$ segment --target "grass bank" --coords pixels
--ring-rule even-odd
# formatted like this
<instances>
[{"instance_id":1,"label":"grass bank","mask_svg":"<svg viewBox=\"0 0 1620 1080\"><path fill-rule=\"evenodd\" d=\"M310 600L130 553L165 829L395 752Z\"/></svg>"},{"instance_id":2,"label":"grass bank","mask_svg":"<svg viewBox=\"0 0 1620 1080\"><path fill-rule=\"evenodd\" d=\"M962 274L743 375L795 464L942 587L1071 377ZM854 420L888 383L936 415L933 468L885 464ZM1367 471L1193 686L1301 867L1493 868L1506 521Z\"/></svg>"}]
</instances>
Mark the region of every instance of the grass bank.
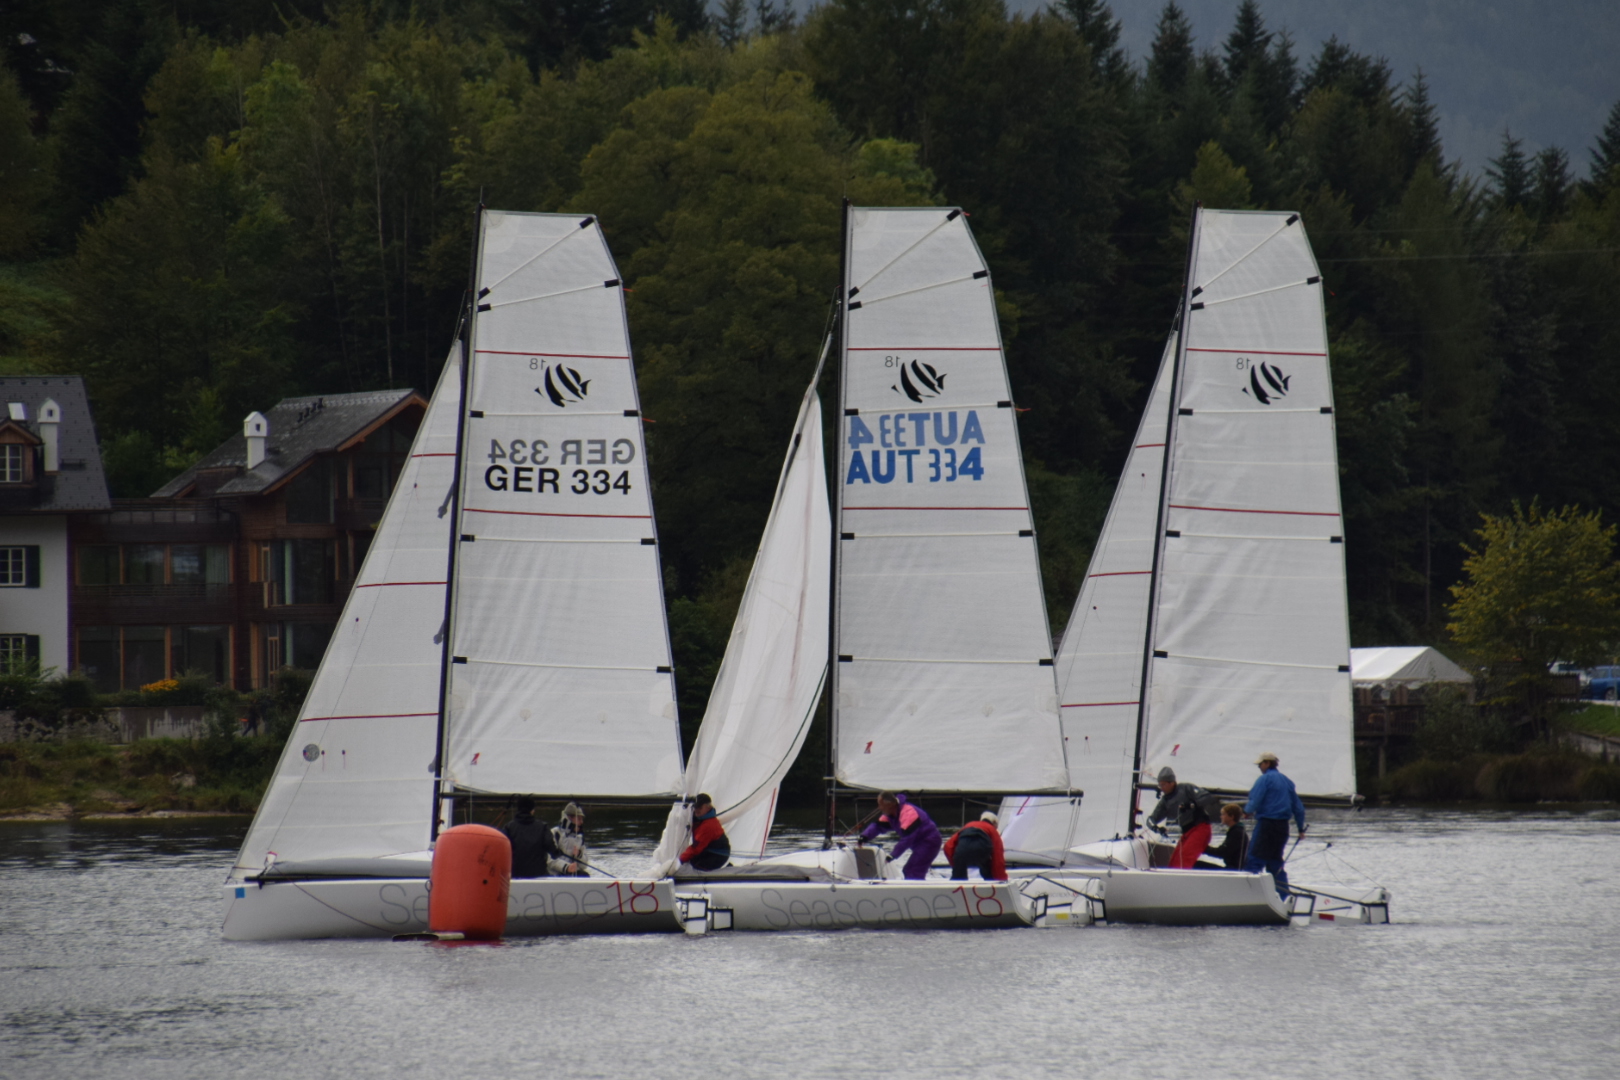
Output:
<instances>
[{"instance_id":1,"label":"grass bank","mask_svg":"<svg viewBox=\"0 0 1620 1080\"><path fill-rule=\"evenodd\" d=\"M1471 754L1455 760L1422 759L1392 771L1378 787L1384 803L1445 803L1483 801L1495 803L1620 802L1620 764L1606 764L1588 756L1561 750L1538 749L1518 754Z\"/></svg>"},{"instance_id":2,"label":"grass bank","mask_svg":"<svg viewBox=\"0 0 1620 1080\"><path fill-rule=\"evenodd\" d=\"M1558 719L1559 726L1571 730L1603 735L1620 736L1620 707L1597 704L1593 704L1579 711L1566 714Z\"/></svg>"},{"instance_id":3,"label":"grass bank","mask_svg":"<svg viewBox=\"0 0 1620 1080\"><path fill-rule=\"evenodd\" d=\"M0 744L0 816L40 813L55 815L130 814L159 811L242 813L254 811L272 774L284 740L270 736L219 736L197 740L149 739L123 747L89 742Z\"/></svg>"}]
</instances>

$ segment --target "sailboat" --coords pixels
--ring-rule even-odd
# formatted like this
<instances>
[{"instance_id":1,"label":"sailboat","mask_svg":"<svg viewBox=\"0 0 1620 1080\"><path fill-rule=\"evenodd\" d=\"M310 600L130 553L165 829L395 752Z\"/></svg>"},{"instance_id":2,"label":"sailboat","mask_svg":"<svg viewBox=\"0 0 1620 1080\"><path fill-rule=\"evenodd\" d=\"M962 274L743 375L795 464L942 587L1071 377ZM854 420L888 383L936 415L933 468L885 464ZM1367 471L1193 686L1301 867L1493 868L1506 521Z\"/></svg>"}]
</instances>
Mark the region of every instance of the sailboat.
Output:
<instances>
[{"instance_id":1,"label":"sailboat","mask_svg":"<svg viewBox=\"0 0 1620 1080\"><path fill-rule=\"evenodd\" d=\"M1071 781L1086 792L1082 806L1029 796L1007 799L1002 814L1009 856L1060 868L1028 872L1045 880L1077 880L1110 921L1182 923L1288 923L1293 906L1278 899L1270 875L1206 870L1151 870L1154 846L1140 826L1158 792L1138 779L1169 764L1183 780L1235 798L1248 791L1259 752L1275 751L1304 798L1347 805L1355 796L1348 621L1332 392L1320 276L1298 213L1198 210L1194 213L1182 307L1056 660ZM1350 906L1366 921L1387 921L1387 893L1375 891L1320 900Z\"/></svg>"},{"instance_id":2,"label":"sailboat","mask_svg":"<svg viewBox=\"0 0 1620 1080\"><path fill-rule=\"evenodd\" d=\"M225 937L235 939L385 936L425 931L432 842L474 798L515 794L641 801L671 798L682 790L682 758L645 448L620 280L594 216L481 211L473 283L460 334L278 768L225 885ZM509 893L508 935L683 929L684 917L670 881L595 878L518 879Z\"/></svg>"},{"instance_id":3,"label":"sailboat","mask_svg":"<svg viewBox=\"0 0 1620 1080\"><path fill-rule=\"evenodd\" d=\"M735 695L727 672L750 670L739 682L759 683L771 667L798 671L801 691L830 666L829 828L825 848L770 858L682 881L701 890L719 926L759 930L856 926L929 928L1027 925L1041 917L1045 906L1005 882L900 881L880 849L838 843L832 824L837 798L889 789L967 797L1016 790L1067 792L1067 775L1033 529L989 274L960 208L846 208L844 271L836 335L839 385L836 521L828 520L822 481L820 409L813 382L796 426L778 497L688 775L688 786L764 791L767 778L710 780L699 772L713 722L722 739L759 714L764 732L800 732L777 745L797 751L815 694L802 691L787 708L760 708ZM789 579L798 633L779 633L775 661L765 660L752 638L789 614L780 602L755 615L755 588ZM745 851L763 843L764 835L747 823L737 830ZM797 455L807 457L799 489L792 486ZM824 529L827 542L806 543L805 534ZM826 633L814 650L810 630ZM667 831L663 855L676 850Z\"/></svg>"}]
</instances>

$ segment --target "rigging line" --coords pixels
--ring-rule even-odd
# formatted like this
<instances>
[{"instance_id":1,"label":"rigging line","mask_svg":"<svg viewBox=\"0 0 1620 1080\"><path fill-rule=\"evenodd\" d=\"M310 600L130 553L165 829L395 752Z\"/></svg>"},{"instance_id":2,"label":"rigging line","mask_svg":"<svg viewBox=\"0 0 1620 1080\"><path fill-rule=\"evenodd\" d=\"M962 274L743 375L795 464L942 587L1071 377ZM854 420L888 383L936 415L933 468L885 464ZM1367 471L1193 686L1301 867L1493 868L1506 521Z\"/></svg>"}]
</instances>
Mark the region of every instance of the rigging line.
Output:
<instances>
[{"instance_id":1,"label":"rigging line","mask_svg":"<svg viewBox=\"0 0 1620 1080\"><path fill-rule=\"evenodd\" d=\"M864 289L901 259L908 255L940 230L962 215L961 209L957 208L952 211L940 222L926 232L913 243L891 259L860 284L852 289L846 301Z\"/></svg>"},{"instance_id":2,"label":"rigging line","mask_svg":"<svg viewBox=\"0 0 1620 1080\"><path fill-rule=\"evenodd\" d=\"M1203 284L1192 290L1192 295L1196 296L1201 292L1208 289L1213 283L1245 261L1286 229L1299 221L1298 214L1292 214L1279 226L1275 230L1260 241L1246 253L1211 278L1207 279Z\"/></svg>"},{"instance_id":3,"label":"rigging line","mask_svg":"<svg viewBox=\"0 0 1620 1080\"><path fill-rule=\"evenodd\" d=\"M514 275L531 265L566 240L585 231L583 227L575 227L555 240L529 259L522 263L493 283L485 287L480 294L480 298L487 295Z\"/></svg>"},{"instance_id":4,"label":"rigging line","mask_svg":"<svg viewBox=\"0 0 1620 1080\"><path fill-rule=\"evenodd\" d=\"M513 300L482 304L481 308L492 310L500 307L509 306L554 298L594 289L600 289L604 287L602 283L593 281L591 284L563 290L548 294L542 294Z\"/></svg>"},{"instance_id":5,"label":"rigging line","mask_svg":"<svg viewBox=\"0 0 1620 1080\"><path fill-rule=\"evenodd\" d=\"M1287 289L1319 283L1319 278L1315 280L1295 281L1247 293L1215 300L1204 300L1197 303L1196 308L1205 308L1251 298Z\"/></svg>"},{"instance_id":6,"label":"rigging line","mask_svg":"<svg viewBox=\"0 0 1620 1080\"><path fill-rule=\"evenodd\" d=\"M898 292L874 299L856 301L851 305L852 309L856 307L869 307L877 303L918 293L969 281L978 280L975 274Z\"/></svg>"}]
</instances>

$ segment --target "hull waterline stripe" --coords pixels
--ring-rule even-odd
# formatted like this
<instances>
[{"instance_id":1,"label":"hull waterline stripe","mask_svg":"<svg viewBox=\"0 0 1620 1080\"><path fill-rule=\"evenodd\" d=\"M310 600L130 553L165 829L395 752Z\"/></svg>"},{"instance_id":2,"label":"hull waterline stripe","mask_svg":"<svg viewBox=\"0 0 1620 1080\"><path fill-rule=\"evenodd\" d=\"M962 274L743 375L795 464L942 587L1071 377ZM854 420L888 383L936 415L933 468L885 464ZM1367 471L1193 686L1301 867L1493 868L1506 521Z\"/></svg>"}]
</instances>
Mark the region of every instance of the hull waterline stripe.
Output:
<instances>
[{"instance_id":1,"label":"hull waterline stripe","mask_svg":"<svg viewBox=\"0 0 1620 1080\"><path fill-rule=\"evenodd\" d=\"M397 714L364 714L337 716L311 717L303 718L299 722L316 722L338 720L367 719L380 719L434 717L439 715L437 711Z\"/></svg>"},{"instance_id":2,"label":"hull waterline stripe","mask_svg":"<svg viewBox=\"0 0 1620 1080\"><path fill-rule=\"evenodd\" d=\"M1118 706L1132 706L1141 704L1136 700L1131 701L1102 702L1088 703L1067 703L1060 706L1062 708L1078 708L1095 707Z\"/></svg>"},{"instance_id":3,"label":"hull waterline stripe","mask_svg":"<svg viewBox=\"0 0 1620 1080\"><path fill-rule=\"evenodd\" d=\"M1339 512L1320 512L1252 509L1215 507L1205 507L1177 504L1169 504L1170 508L1186 510L1220 512L1296 516L1323 516L1340 517Z\"/></svg>"},{"instance_id":4,"label":"hull waterline stripe","mask_svg":"<svg viewBox=\"0 0 1620 1080\"><path fill-rule=\"evenodd\" d=\"M1326 357L1326 352L1301 352L1235 349L1223 349L1203 348L1188 346L1187 351L1196 352L1259 355Z\"/></svg>"},{"instance_id":5,"label":"hull waterline stripe","mask_svg":"<svg viewBox=\"0 0 1620 1080\"><path fill-rule=\"evenodd\" d=\"M617 515L595 514L578 514L547 512L531 512L491 510L472 508L467 508L464 513L476 513L517 516L529 516L575 518L606 519L651 520L651 515Z\"/></svg>"},{"instance_id":6,"label":"hull waterline stripe","mask_svg":"<svg viewBox=\"0 0 1620 1080\"><path fill-rule=\"evenodd\" d=\"M446 585L447 581L412 581L408 582L383 582L360 584L354 588L368 588L398 586L441 586Z\"/></svg>"},{"instance_id":7,"label":"hull waterline stripe","mask_svg":"<svg viewBox=\"0 0 1620 1080\"><path fill-rule=\"evenodd\" d=\"M566 354L508 350L477 349L476 354L528 356L554 358L625 360L630 359L629 355L578 354Z\"/></svg>"}]
</instances>

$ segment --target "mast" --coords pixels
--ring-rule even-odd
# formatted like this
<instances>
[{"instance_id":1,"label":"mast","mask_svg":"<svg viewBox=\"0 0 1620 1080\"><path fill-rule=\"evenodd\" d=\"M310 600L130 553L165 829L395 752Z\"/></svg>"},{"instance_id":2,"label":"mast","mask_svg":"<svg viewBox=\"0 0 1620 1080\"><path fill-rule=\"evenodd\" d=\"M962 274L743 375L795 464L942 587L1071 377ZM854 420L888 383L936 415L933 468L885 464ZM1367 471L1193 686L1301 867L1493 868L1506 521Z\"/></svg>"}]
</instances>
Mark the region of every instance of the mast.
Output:
<instances>
[{"instance_id":1,"label":"mast","mask_svg":"<svg viewBox=\"0 0 1620 1080\"><path fill-rule=\"evenodd\" d=\"M824 780L826 784L824 850L831 847L836 824L836 778L835 755L838 703L838 632L840 531L842 527L843 485L837 482L840 458L835 440L833 460L835 493L831 501L831 527L827 691L828 715L824 764ZM847 300L850 230L850 201L846 196L841 207L841 240L839 281L836 292L836 360L832 369L833 384L831 398L834 404L834 425L837 440L842 438L844 381L842 375L847 349Z\"/></svg>"},{"instance_id":2,"label":"mast","mask_svg":"<svg viewBox=\"0 0 1620 1080\"><path fill-rule=\"evenodd\" d=\"M1185 361L1197 242L1201 204L1195 204L1190 225L1184 285L1177 321L1177 341L1172 367L1154 542L1138 701L1137 724L1131 777L1127 788L1129 803L1129 828L1135 830L1139 798L1138 791L1143 765L1144 741L1157 614L1157 605L1162 573L1163 550L1170 470L1179 405L1179 378Z\"/></svg>"},{"instance_id":3,"label":"mast","mask_svg":"<svg viewBox=\"0 0 1620 1080\"><path fill-rule=\"evenodd\" d=\"M433 787L430 843L436 840L440 830L442 805L444 797L444 755L448 720L447 716L448 684L453 651L451 628L460 521L461 463L465 448L465 421L467 410L472 325L476 315L475 293L483 208L481 201L475 212L472 235L473 239L468 282L459 330L460 360L459 370L460 396L458 404L453 478L449 498L449 528L444 613L441 629L441 655L435 752L433 764Z\"/></svg>"}]
</instances>

